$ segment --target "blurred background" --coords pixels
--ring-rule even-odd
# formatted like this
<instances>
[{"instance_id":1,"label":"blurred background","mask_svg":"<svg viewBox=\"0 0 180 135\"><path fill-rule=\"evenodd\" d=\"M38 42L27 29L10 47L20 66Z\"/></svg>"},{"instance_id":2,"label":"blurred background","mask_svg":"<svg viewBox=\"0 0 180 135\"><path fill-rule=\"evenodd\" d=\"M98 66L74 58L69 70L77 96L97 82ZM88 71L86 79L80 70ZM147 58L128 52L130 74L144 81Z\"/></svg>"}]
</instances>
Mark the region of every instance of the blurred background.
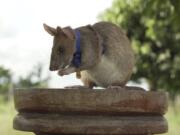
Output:
<instances>
[{"instance_id":1,"label":"blurred background","mask_svg":"<svg viewBox=\"0 0 180 135\"><path fill-rule=\"evenodd\" d=\"M34 135L31 133L26 133L13 130L12 125L12 120L16 113L13 104L13 89L18 88L42 87L61 88L68 85L76 85L81 83L75 76L74 74L67 76L59 77L56 72L49 72L49 63L52 44L52 37L47 34L44 30L42 24L46 23L51 26L55 27L58 25L62 27L69 26L74 28L85 25L94 23L100 21L107 21L112 22L124 29L130 39L136 55L137 61L132 78L128 85L133 85L140 86L148 90L157 91L167 91L169 94L169 110L166 116L169 123L169 133L164 135L180 135L180 97L179 99L180 80L180 0L107 0L45 0L33 0L29 1L21 0L0 0L0 84L0 135Z\"/></svg>"}]
</instances>

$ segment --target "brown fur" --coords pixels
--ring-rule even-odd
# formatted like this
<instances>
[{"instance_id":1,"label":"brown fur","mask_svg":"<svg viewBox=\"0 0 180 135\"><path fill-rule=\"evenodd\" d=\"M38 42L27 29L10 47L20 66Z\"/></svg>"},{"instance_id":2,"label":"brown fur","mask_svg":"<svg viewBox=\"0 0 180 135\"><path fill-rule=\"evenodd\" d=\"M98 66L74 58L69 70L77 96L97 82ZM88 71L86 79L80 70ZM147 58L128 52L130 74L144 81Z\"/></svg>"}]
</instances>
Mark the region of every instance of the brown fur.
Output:
<instances>
[{"instance_id":1,"label":"brown fur","mask_svg":"<svg viewBox=\"0 0 180 135\"><path fill-rule=\"evenodd\" d=\"M51 56L51 60L50 69L53 70L59 70L59 75L66 75L77 71L81 71L81 79L85 85L85 86L92 87L96 85L98 86L107 87L113 84L118 84L116 85L124 86L130 78L134 64L134 55L128 39L121 29L115 25L111 23L105 22L100 22L90 26L90 25L77 28L81 34L81 49L82 55L81 64L78 69L74 67L71 63L72 58L75 51L75 38L74 40L75 35L73 31L70 27L65 27L68 28L68 32L63 31L63 29L54 29L46 25L44 27L47 32L52 35L54 34L54 43ZM57 54L59 47L64 48L65 52L62 54ZM68 64L70 67L65 68ZM103 49L104 49L104 53L102 54Z\"/></svg>"}]
</instances>

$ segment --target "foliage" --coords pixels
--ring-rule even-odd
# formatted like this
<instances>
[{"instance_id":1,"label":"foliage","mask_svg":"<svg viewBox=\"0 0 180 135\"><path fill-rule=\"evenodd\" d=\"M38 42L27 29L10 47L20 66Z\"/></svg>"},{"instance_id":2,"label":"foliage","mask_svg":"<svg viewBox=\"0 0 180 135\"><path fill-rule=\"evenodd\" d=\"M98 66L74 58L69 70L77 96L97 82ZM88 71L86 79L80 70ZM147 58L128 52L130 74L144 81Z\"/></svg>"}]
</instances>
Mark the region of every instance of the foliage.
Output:
<instances>
[{"instance_id":1,"label":"foliage","mask_svg":"<svg viewBox=\"0 0 180 135\"><path fill-rule=\"evenodd\" d=\"M151 90L158 90L156 89L164 90L168 90L173 96L177 93L180 87L180 82L179 84L180 76L180 24L180 20L179 16L180 12L180 0L118 0L114 0L112 6L99 16L101 19L107 21L112 22L124 28L127 32L127 34L131 40L134 49L137 56L137 65L134 70L134 74L132 78L134 81L139 82L143 78L147 81L149 85Z\"/></svg>"},{"instance_id":2,"label":"foliage","mask_svg":"<svg viewBox=\"0 0 180 135\"><path fill-rule=\"evenodd\" d=\"M4 67L0 67L0 103L4 101L8 101L11 97L12 99L13 89L16 88L26 88L35 87L37 88L48 87L48 83L50 79L50 77L48 76L43 76L43 65L39 63L24 77L20 76L16 81L12 79L14 77L12 73L11 73L9 69L5 69Z\"/></svg>"},{"instance_id":3,"label":"foliage","mask_svg":"<svg viewBox=\"0 0 180 135\"><path fill-rule=\"evenodd\" d=\"M39 63L33 68L33 70L29 73L28 73L26 77L21 77L19 78L17 83L15 85L16 88L25 88L34 87L39 88L44 87L48 87L48 82L50 78L48 77L43 77L43 67L42 67L43 65Z\"/></svg>"},{"instance_id":4,"label":"foliage","mask_svg":"<svg viewBox=\"0 0 180 135\"><path fill-rule=\"evenodd\" d=\"M0 131L0 135L34 135L33 133L27 132L18 131L13 129L13 119L17 113L16 112L14 108L14 106L12 101L4 103L2 103L0 101L0 124L1 122Z\"/></svg>"},{"instance_id":5,"label":"foliage","mask_svg":"<svg viewBox=\"0 0 180 135\"><path fill-rule=\"evenodd\" d=\"M6 94L10 88L11 82L11 76L12 76L10 71L7 69L5 69L5 68L1 66L0 69L0 94Z\"/></svg>"}]
</instances>

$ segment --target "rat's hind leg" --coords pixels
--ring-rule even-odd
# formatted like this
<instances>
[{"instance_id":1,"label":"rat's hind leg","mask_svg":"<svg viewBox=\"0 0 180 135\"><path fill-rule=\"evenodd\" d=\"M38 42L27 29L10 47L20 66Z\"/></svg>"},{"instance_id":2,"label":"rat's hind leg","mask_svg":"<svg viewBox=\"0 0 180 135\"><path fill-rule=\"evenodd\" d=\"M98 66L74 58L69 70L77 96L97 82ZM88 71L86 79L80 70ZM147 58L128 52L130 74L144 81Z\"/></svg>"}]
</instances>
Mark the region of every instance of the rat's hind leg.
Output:
<instances>
[{"instance_id":1,"label":"rat's hind leg","mask_svg":"<svg viewBox=\"0 0 180 135\"><path fill-rule=\"evenodd\" d=\"M87 80L82 80L83 83L85 87L87 87L93 89L94 85L95 87L96 85L93 81L86 79Z\"/></svg>"},{"instance_id":2,"label":"rat's hind leg","mask_svg":"<svg viewBox=\"0 0 180 135\"><path fill-rule=\"evenodd\" d=\"M89 89L89 87L80 85L75 85L71 86L67 86L63 88L70 89Z\"/></svg>"},{"instance_id":3,"label":"rat's hind leg","mask_svg":"<svg viewBox=\"0 0 180 135\"><path fill-rule=\"evenodd\" d=\"M122 82L117 82L119 81L112 83L106 88L115 89L120 89L124 88L127 82L126 81Z\"/></svg>"},{"instance_id":4,"label":"rat's hind leg","mask_svg":"<svg viewBox=\"0 0 180 135\"><path fill-rule=\"evenodd\" d=\"M88 88L93 89L94 85L95 86L97 85L92 81L91 80L88 76L86 72L82 71L80 75L80 78L84 85L85 86L80 85L70 86L65 87L65 88L72 89L90 89Z\"/></svg>"},{"instance_id":5,"label":"rat's hind leg","mask_svg":"<svg viewBox=\"0 0 180 135\"><path fill-rule=\"evenodd\" d=\"M88 88L93 89L94 86L96 86L95 83L91 82L93 81L87 80L84 82L83 81L84 86L80 85L68 86L67 86L64 88L71 89L90 89Z\"/></svg>"},{"instance_id":6,"label":"rat's hind leg","mask_svg":"<svg viewBox=\"0 0 180 135\"><path fill-rule=\"evenodd\" d=\"M123 84L117 83L112 83L114 84L110 84L107 88L108 89L123 89L125 86Z\"/></svg>"},{"instance_id":7,"label":"rat's hind leg","mask_svg":"<svg viewBox=\"0 0 180 135\"><path fill-rule=\"evenodd\" d=\"M89 88L93 89L94 86L96 86L96 84L93 80L92 82L93 78L92 80L91 78L87 72L86 71L82 71L81 74L81 81L83 82L84 86L85 86Z\"/></svg>"},{"instance_id":8,"label":"rat's hind leg","mask_svg":"<svg viewBox=\"0 0 180 135\"><path fill-rule=\"evenodd\" d=\"M107 87L109 89L121 89L132 90L136 90L145 91L145 89L139 87L133 86L125 86L125 84L120 84L114 83L116 84L112 84Z\"/></svg>"}]
</instances>

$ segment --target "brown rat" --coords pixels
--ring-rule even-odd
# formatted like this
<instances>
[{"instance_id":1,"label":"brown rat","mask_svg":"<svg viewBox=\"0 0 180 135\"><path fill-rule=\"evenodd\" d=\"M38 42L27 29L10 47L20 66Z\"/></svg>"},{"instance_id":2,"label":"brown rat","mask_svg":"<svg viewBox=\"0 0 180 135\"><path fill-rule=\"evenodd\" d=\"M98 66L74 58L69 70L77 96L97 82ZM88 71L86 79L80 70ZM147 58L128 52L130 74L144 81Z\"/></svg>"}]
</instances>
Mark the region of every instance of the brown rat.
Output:
<instances>
[{"instance_id":1,"label":"brown rat","mask_svg":"<svg viewBox=\"0 0 180 135\"><path fill-rule=\"evenodd\" d=\"M124 32L116 25L108 22L100 22L91 26L89 25L73 29L69 27L62 28L58 27L56 29L49 26L45 24L44 25L45 30L54 37L52 52L51 54L50 69L52 71L58 70L58 75L67 75L76 72L80 72L80 77L85 86L92 88L95 86L107 87L110 86L124 86L130 78L133 68L135 61L133 51L131 47L128 39Z\"/></svg>"}]
</instances>

